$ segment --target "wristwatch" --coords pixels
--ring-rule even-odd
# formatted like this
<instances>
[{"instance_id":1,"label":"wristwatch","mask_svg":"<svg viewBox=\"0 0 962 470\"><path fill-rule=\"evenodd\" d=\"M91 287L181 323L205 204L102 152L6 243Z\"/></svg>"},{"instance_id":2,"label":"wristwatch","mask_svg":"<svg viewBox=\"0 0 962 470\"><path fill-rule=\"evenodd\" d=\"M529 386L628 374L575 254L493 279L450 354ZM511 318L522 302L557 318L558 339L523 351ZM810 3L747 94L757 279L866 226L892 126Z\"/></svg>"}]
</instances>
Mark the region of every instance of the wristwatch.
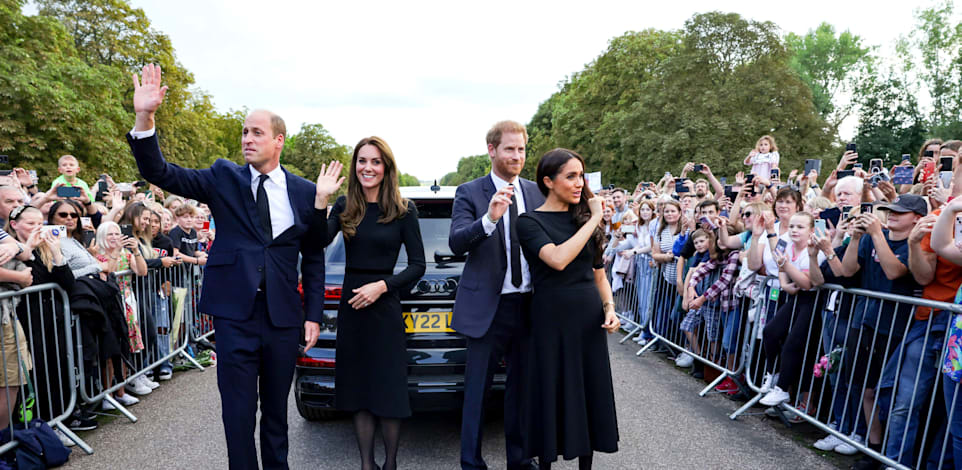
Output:
<instances>
[{"instance_id":1,"label":"wristwatch","mask_svg":"<svg viewBox=\"0 0 962 470\"><path fill-rule=\"evenodd\" d=\"M827 255L826 254L826 259L830 261L835 258L837 257L836 253L832 252Z\"/></svg>"}]
</instances>

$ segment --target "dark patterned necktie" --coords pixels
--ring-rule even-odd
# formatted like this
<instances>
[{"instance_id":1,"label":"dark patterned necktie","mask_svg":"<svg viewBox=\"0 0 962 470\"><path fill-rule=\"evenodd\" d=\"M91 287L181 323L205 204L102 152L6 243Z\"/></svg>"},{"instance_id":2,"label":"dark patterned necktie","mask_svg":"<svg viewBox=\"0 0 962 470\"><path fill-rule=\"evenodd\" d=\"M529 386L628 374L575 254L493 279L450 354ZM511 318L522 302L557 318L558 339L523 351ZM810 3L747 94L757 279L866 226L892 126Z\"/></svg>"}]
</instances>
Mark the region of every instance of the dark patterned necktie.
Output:
<instances>
[{"instance_id":1,"label":"dark patterned necktie","mask_svg":"<svg viewBox=\"0 0 962 470\"><path fill-rule=\"evenodd\" d=\"M510 248L510 258L512 274L512 284L516 287L520 287L522 283L522 273L520 249L517 234L517 229L518 213L517 200L514 194L511 195L511 203L509 207L509 216L510 226L509 230Z\"/></svg>"},{"instance_id":2,"label":"dark patterned necktie","mask_svg":"<svg viewBox=\"0 0 962 470\"><path fill-rule=\"evenodd\" d=\"M259 177L259 184L257 190L257 198L256 203L259 221L267 240L273 240L269 203L266 190L264 186L266 181L270 176L261 174Z\"/></svg>"}]
</instances>

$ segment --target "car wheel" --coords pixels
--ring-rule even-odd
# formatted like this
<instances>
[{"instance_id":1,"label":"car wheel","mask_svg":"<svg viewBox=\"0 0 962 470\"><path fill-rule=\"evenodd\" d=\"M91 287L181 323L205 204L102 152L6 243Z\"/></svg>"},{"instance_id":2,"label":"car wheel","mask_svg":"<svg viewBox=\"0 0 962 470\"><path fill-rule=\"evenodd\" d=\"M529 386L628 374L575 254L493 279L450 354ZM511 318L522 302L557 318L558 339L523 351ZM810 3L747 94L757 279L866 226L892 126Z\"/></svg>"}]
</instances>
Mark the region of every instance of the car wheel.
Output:
<instances>
[{"instance_id":1,"label":"car wheel","mask_svg":"<svg viewBox=\"0 0 962 470\"><path fill-rule=\"evenodd\" d=\"M310 407L303 404L300 400L296 400L297 409L300 415L305 419L309 421L324 421L334 419L341 415L335 410L324 408Z\"/></svg>"}]
</instances>

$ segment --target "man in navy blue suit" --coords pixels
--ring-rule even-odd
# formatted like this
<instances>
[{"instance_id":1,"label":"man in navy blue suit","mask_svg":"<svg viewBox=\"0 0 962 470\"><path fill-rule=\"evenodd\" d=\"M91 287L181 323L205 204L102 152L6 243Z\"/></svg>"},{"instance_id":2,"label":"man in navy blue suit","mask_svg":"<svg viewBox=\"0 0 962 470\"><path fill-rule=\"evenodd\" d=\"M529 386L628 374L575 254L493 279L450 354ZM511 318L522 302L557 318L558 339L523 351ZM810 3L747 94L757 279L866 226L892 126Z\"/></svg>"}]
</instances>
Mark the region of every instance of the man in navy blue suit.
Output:
<instances>
[{"instance_id":1,"label":"man in navy blue suit","mask_svg":"<svg viewBox=\"0 0 962 470\"><path fill-rule=\"evenodd\" d=\"M538 468L532 459L524 459L519 412L521 372L523 367L522 342L527 334L531 291L530 273L516 234L517 218L519 214L536 209L544 203L544 198L535 183L518 177L524 166L527 135L524 125L511 121L503 121L494 125L487 135L488 152L492 163L492 173L461 185L456 190L448 245L455 254L468 254L457 292L452 327L467 337L467 356L461 438L461 469L487 469L482 454L482 431L484 410L495 367L503 357L507 365L507 378L504 402L504 414L507 466L509 470Z\"/></svg>"},{"instance_id":2,"label":"man in navy blue suit","mask_svg":"<svg viewBox=\"0 0 962 470\"><path fill-rule=\"evenodd\" d=\"M217 338L218 362L217 373L230 469L258 469L257 454L254 442L255 417L259 398L261 415L260 426L261 461L265 469L288 469L287 401L294 372L302 319L307 350L315 344L323 311L324 258L318 233L323 218L314 210L315 185L284 170L278 163L286 134L283 119L268 111L254 111L246 118L242 132L242 149L247 165L240 166L222 159L203 170L185 169L164 161L154 129L154 114L162 102L167 86L161 86L161 68L150 65L143 68L142 81L134 74L136 126L127 137L143 178L166 190L207 204L218 225L218 236L207 260L199 311L213 315ZM298 254L302 255L303 306L298 293Z\"/></svg>"}]
</instances>

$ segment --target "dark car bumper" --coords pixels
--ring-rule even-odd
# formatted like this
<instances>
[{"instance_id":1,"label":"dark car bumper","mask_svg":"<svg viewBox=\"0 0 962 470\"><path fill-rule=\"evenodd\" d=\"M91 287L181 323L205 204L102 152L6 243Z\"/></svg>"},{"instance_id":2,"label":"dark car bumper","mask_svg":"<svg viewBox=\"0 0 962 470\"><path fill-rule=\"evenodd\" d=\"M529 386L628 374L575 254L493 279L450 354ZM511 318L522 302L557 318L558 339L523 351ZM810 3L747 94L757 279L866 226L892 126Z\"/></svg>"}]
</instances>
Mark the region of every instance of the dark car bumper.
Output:
<instances>
[{"instance_id":1,"label":"dark car bumper","mask_svg":"<svg viewBox=\"0 0 962 470\"><path fill-rule=\"evenodd\" d=\"M408 377L408 387L411 407L414 412L445 411L460 409L463 403L464 383L464 375L452 375L446 376ZM302 406L316 409L329 410L336 410L334 397L335 393L335 381L333 375L313 375L310 370L298 370L295 382L295 393ZM502 374L495 374L492 386L492 391L495 401L500 401L500 396L503 395L506 375Z\"/></svg>"}]
</instances>

